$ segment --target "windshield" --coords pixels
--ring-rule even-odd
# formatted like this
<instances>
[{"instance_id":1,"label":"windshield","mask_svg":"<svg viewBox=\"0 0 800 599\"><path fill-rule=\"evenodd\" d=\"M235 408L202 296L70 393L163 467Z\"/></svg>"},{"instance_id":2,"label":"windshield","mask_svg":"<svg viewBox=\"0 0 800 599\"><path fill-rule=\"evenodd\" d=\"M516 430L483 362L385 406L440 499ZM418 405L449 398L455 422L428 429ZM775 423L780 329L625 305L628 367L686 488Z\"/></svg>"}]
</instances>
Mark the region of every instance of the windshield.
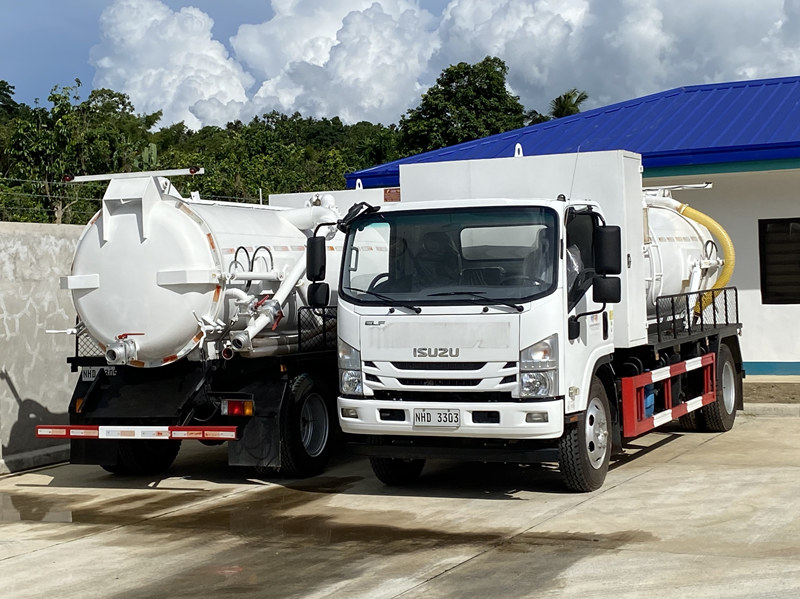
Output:
<instances>
[{"instance_id":1,"label":"windshield","mask_svg":"<svg viewBox=\"0 0 800 599\"><path fill-rule=\"evenodd\" d=\"M375 213L355 221L348 235L343 260L341 294L359 303L401 305L448 303L508 303L548 294L556 285L556 259L557 220L555 211L544 207L491 207L463 209Z\"/></svg>"}]
</instances>

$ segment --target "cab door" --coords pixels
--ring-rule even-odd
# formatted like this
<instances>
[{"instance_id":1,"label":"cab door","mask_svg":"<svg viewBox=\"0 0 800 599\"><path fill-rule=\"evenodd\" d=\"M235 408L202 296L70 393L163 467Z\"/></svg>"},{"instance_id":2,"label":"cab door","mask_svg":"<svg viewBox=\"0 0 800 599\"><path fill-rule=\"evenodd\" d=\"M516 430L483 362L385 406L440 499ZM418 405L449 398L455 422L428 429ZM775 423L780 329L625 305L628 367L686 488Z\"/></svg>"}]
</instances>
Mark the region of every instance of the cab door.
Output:
<instances>
[{"instance_id":1,"label":"cab door","mask_svg":"<svg viewBox=\"0 0 800 599\"><path fill-rule=\"evenodd\" d=\"M567 339L565 345L565 400L567 413L584 410L595 365L613 352L613 325L609 306L593 301L592 289L597 273L595 251L596 231L602 223L599 215L588 206L578 206L569 207L565 217L564 263L566 268L565 278L568 325Z\"/></svg>"}]
</instances>

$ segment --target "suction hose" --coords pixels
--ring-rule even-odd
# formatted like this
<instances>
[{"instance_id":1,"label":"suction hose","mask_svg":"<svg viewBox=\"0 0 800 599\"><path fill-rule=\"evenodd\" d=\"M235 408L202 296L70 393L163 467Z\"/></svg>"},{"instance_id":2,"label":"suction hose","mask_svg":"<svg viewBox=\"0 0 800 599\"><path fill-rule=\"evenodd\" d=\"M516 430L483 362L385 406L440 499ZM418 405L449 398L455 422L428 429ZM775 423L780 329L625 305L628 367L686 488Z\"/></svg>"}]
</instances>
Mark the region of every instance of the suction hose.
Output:
<instances>
[{"instance_id":1,"label":"suction hose","mask_svg":"<svg viewBox=\"0 0 800 599\"><path fill-rule=\"evenodd\" d=\"M722 248L724 259L723 266L716 281L711 289L717 289L725 287L730 280L734 270L735 264L735 251L731 238L720 224L707 215L685 204L680 204L678 212L706 227L713 236L719 241Z\"/></svg>"},{"instance_id":2,"label":"suction hose","mask_svg":"<svg viewBox=\"0 0 800 599\"><path fill-rule=\"evenodd\" d=\"M721 244L724 258L723 266L714 284L708 292L702 294L694 309L695 316L699 316L708 306L712 304L717 294L714 291L725 287L730 280L735 266L735 251L731 238L720 224L707 215L685 204L680 204L679 213L696 222L706 227L709 231Z\"/></svg>"}]
</instances>

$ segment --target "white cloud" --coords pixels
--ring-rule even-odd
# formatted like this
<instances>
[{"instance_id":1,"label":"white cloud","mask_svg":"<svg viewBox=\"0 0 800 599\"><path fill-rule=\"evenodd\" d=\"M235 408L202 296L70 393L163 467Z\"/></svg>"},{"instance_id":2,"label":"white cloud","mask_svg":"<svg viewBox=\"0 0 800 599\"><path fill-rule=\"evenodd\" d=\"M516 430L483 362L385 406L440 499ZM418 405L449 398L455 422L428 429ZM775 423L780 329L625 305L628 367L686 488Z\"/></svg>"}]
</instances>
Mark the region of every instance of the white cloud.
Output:
<instances>
[{"instance_id":1,"label":"white cloud","mask_svg":"<svg viewBox=\"0 0 800 599\"><path fill-rule=\"evenodd\" d=\"M117 0L103 12L100 20L102 42L91 50L91 59L97 71L93 83L95 87L106 87L127 93L139 112L165 111L160 125L164 126L183 120L188 127L196 129L203 124L222 124L239 116L239 112L247 100L246 90L255 81L237 62L230 58L223 44L212 39L211 32L213 22L209 16L195 8L187 7L175 13L158 0Z\"/></svg>"},{"instance_id":2,"label":"white cloud","mask_svg":"<svg viewBox=\"0 0 800 599\"><path fill-rule=\"evenodd\" d=\"M219 124L273 110L319 117L339 116L348 123L363 120L391 123L419 102L420 95L448 65L463 61L475 63L488 55L501 57L509 67L508 84L526 107L547 112L550 99L575 86L591 96L585 107L594 107L679 86L718 81L800 74L800 0L703 0L492 0L438 0L438 4L416 0L271 0L272 16L263 23L242 25L230 40L233 57L211 36L212 19L198 9L186 8L174 12L158 0L116 0L102 15L103 41L91 52L97 71L94 83L128 93L139 111L166 110L163 124L182 119L193 129L201 124Z\"/></svg>"},{"instance_id":3,"label":"white cloud","mask_svg":"<svg viewBox=\"0 0 800 599\"><path fill-rule=\"evenodd\" d=\"M416 3L403 0L337 0L321 3L311 0L299 0L295 2L272 2L275 15L268 23L242 26L231 42L239 59L264 78L254 98L254 107L264 110L270 109L329 117L338 116L349 122L361 120L392 122L419 98L422 88L419 81L428 68L429 59L438 46L433 16Z\"/></svg>"}]
</instances>

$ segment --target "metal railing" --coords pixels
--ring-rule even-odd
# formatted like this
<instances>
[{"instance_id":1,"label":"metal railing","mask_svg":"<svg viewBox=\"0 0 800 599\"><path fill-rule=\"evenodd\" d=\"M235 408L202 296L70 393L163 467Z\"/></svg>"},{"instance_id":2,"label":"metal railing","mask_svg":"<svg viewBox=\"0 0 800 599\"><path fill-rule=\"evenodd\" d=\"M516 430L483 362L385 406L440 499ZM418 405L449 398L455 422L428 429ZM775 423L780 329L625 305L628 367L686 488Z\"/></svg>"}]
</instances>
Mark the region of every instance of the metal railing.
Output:
<instances>
[{"instance_id":1,"label":"metal railing","mask_svg":"<svg viewBox=\"0 0 800 599\"><path fill-rule=\"evenodd\" d=\"M656 299L656 322L651 326L659 343L683 339L724 327L740 325L738 309L738 290L732 286L725 288L663 296Z\"/></svg>"}]
</instances>

